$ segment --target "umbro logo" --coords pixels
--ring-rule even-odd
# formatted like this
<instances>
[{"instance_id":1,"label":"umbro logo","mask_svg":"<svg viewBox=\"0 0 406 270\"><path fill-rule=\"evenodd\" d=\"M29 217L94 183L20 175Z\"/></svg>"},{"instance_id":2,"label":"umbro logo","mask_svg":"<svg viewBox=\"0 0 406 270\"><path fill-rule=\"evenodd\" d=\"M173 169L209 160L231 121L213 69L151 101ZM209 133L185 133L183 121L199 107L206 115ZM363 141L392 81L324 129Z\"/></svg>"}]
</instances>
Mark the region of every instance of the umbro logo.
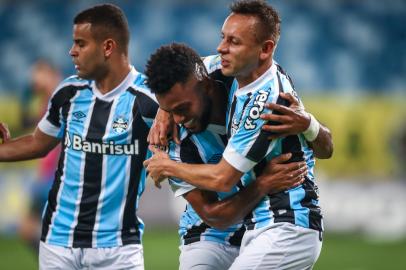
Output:
<instances>
[{"instance_id":1,"label":"umbro logo","mask_svg":"<svg viewBox=\"0 0 406 270\"><path fill-rule=\"evenodd\" d=\"M86 114L81 111L77 111L72 114L74 117L74 118L78 120L83 118L86 117Z\"/></svg>"}]
</instances>

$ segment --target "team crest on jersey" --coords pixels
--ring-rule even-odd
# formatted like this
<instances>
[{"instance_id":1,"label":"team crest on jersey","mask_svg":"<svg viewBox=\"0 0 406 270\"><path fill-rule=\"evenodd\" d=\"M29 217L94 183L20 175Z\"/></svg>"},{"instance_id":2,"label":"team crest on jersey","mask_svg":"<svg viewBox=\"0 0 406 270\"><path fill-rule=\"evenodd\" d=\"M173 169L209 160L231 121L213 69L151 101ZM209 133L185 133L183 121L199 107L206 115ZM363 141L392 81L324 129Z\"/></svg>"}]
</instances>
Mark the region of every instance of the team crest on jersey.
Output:
<instances>
[{"instance_id":1,"label":"team crest on jersey","mask_svg":"<svg viewBox=\"0 0 406 270\"><path fill-rule=\"evenodd\" d=\"M124 132L128 129L128 119L124 118L126 117L119 116L113 121L113 125L112 127L114 131L118 134L120 134Z\"/></svg>"},{"instance_id":2,"label":"team crest on jersey","mask_svg":"<svg viewBox=\"0 0 406 270\"><path fill-rule=\"evenodd\" d=\"M269 95L269 92L262 90L261 90L257 93L259 93L255 98L253 105L249 110L248 116L245 121L244 126L246 130L251 130L256 128L257 126L255 122L259 118L261 113L264 109L266 107L264 107Z\"/></svg>"}]
</instances>

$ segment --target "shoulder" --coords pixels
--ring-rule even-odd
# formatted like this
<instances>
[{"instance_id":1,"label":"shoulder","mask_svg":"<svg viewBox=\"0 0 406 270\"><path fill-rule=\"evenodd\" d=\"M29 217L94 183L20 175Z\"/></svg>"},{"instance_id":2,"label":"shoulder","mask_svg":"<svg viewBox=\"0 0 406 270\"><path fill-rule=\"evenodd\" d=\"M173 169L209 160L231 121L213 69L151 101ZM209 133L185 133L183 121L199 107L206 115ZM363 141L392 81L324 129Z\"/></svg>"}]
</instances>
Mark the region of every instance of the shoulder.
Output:
<instances>
[{"instance_id":1,"label":"shoulder","mask_svg":"<svg viewBox=\"0 0 406 270\"><path fill-rule=\"evenodd\" d=\"M73 97L77 92L78 91L86 89L91 89L91 81L82 79L76 75L74 75L65 79L61 82L59 84L54 91L51 98L49 99L55 104L62 104L67 100Z\"/></svg>"},{"instance_id":2,"label":"shoulder","mask_svg":"<svg viewBox=\"0 0 406 270\"><path fill-rule=\"evenodd\" d=\"M146 83L148 78L142 73L138 73L134 81L129 88L128 92L136 97L136 103L138 107L141 111L142 115L149 118L154 118L158 108L158 104L155 95L151 92Z\"/></svg>"},{"instance_id":3,"label":"shoulder","mask_svg":"<svg viewBox=\"0 0 406 270\"><path fill-rule=\"evenodd\" d=\"M66 91L69 89L79 89L90 88L91 86L91 81L89 80L85 80L81 78L76 75L72 75L72 76L65 78L57 87L55 91L56 92L62 91Z\"/></svg>"}]
</instances>

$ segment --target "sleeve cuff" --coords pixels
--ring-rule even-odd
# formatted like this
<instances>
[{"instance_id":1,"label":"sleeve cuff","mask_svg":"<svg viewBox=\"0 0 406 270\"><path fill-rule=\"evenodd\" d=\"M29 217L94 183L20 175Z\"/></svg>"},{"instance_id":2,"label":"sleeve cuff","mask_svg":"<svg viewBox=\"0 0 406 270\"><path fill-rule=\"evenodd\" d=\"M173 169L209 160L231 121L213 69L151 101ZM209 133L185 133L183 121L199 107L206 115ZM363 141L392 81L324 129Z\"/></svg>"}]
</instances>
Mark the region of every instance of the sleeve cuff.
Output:
<instances>
[{"instance_id":1,"label":"sleeve cuff","mask_svg":"<svg viewBox=\"0 0 406 270\"><path fill-rule=\"evenodd\" d=\"M225 150L223 154L223 158L232 166L241 172L245 173L252 169L257 163L247 158L236 151L228 145Z\"/></svg>"},{"instance_id":2,"label":"sleeve cuff","mask_svg":"<svg viewBox=\"0 0 406 270\"><path fill-rule=\"evenodd\" d=\"M38 124L38 128L44 133L50 136L58 138L59 130L60 132L60 127L55 126L49 122L46 118L46 115L45 115Z\"/></svg>"},{"instance_id":3,"label":"sleeve cuff","mask_svg":"<svg viewBox=\"0 0 406 270\"><path fill-rule=\"evenodd\" d=\"M172 177L169 181L169 183L173 192L174 192L174 197L180 197L196 188L196 187L178 179L174 179Z\"/></svg>"}]
</instances>

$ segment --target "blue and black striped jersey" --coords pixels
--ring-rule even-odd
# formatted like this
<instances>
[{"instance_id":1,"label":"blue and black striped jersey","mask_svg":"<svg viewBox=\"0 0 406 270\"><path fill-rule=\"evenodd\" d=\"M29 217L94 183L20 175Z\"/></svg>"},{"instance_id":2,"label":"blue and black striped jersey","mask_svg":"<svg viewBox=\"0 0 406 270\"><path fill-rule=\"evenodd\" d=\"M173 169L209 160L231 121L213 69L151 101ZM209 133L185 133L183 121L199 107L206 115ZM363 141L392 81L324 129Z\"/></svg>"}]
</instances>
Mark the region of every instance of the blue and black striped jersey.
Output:
<instances>
[{"instance_id":1,"label":"blue and black striped jersey","mask_svg":"<svg viewBox=\"0 0 406 270\"><path fill-rule=\"evenodd\" d=\"M292 93L297 97L290 78L275 61L272 66L258 79L246 86L239 88L236 79L232 84L229 100L227 117L227 133L229 140L223 155L226 161L234 167L245 174L242 180L242 185L245 186L256 179L256 175L260 174L266 161L284 153L293 152L292 161L306 160L308 168L308 174L304 183L299 186L280 193L270 195L259 203L252 216L246 219L246 224L249 229L263 227L274 222L288 222L300 226L322 231L322 217L318 197L318 189L314 177L314 166L315 162L312 149L308 145L302 134L290 136L273 140L267 140L270 134L260 129L266 122L259 117L261 113L272 113L269 109L264 107L265 103L276 103L286 105L283 99L278 96L280 92ZM209 72L220 68L220 57L212 56L205 59L206 65L212 68Z\"/></svg>"},{"instance_id":2,"label":"blue and black striped jersey","mask_svg":"<svg viewBox=\"0 0 406 270\"><path fill-rule=\"evenodd\" d=\"M219 162L227 142L225 130L225 126L209 125L205 131L195 134L191 134L184 128L180 128L180 133L181 145L170 142L169 152L170 158L176 161L180 162L196 164L215 164ZM242 237L244 233L245 229L242 222L233 225L226 229L220 230L213 228L206 224L198 215L190 204L188 203L180 219L179 232L182 244L186 245L192 243L199 241L210 241L225 244L240 246ZM196 188L180 179L172 178L169 182L176 196L181 196ZM229 192L221 192L217 193L218 200L222 200L237 192L240 189L236 186Z\"/></svg>"},{"instance_id":3,"label":"blue and black striped jersey","mask_svg":"<svg viewBox=\"0 0 406 270\"><path fill-rule=\"evenodd\" d=\"M105 95L101 94L93 81L84 80L74 76L68 78L61 83L50 100L48 110L38 126L42 132L61 139L63 148L55 175L55 179L43 215L43 224L41 240L51 244L68 247L110 247L140 243L144 226L142 221L136 215L139 199L145 187L145 171L142 163L148 156L146 137L158 107L154 97L145 85L145 76L133 68L121 84Z\"/></svg>"}]
</instances>

